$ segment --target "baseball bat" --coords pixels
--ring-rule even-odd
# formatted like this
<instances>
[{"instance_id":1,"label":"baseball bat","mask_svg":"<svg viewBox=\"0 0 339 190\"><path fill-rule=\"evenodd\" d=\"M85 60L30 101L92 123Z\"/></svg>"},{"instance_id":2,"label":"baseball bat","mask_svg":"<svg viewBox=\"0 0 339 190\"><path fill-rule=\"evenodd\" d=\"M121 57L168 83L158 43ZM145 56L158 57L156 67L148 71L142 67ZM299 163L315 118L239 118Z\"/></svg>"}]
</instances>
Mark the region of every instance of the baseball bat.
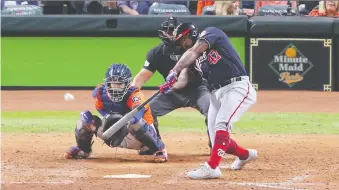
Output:
<instances>
[{"instance_id":1,"label":"baseball bat","mask_svg":"<svg viewBox=\"0 0 339 190\"><path fill-rule=\"evenodd\" d=\"M138 111L139 111L148 103L157 96L160 92L160 90L159 90L155 93L143 103L142 104L135 108L125 115L118 121L108 129L104 132L102 136L104 140L108 140L111 137L125 125L136 115Z\"/></svg>"}]
</instances>

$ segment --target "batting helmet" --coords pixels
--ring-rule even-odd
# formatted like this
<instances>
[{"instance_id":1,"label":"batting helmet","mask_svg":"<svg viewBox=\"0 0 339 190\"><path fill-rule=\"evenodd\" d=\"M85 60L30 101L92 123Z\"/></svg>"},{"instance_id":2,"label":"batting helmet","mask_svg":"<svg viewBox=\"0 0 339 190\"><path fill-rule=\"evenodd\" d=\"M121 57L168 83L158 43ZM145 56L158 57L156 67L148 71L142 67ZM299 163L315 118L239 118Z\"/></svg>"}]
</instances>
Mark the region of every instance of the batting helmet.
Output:
<instances>
[{"instance_id":1,"label":"batting helmet","mask_svg":"<svg viewBox=\"0 0 339 190\"><path fill-rule=\"evenodd\" d=\"M126 94L130 85L132 79L132 75L130 70L126 65L122 64L113 64L107 69L104 81L105 87L108 93L108 94L113 102L121 102Z\"/></svg>"},{"instance_id":2,"label":"batting helmet","mask_svg":"<svg viewBox=\"0 0 339 190\"><path fill-rule=\"evenodd\" d=\"M175 44L178 44L181 38L182 39L185 35L189 35L188 36L193 42L194 44L197 40L199 35L199 31L197 27L193 24L188 22L183 22L185 23L182 23L174 30L173 34L175 38Z\"/></svg>"},{"instance_id":3,"label":"batting helmet","mask_svg":"<svg viewBox=\"0 0 339 190\"><path fill-rule=\"evenodd\" d=\"M161 24L161 30L158 30L158 34L160 39L162 40L165 45L171 45L173 41L172 36L173 38L173 32L176 27L182 23L175 17L170 16L166 21Z\"/></svg>"}]
</instances>

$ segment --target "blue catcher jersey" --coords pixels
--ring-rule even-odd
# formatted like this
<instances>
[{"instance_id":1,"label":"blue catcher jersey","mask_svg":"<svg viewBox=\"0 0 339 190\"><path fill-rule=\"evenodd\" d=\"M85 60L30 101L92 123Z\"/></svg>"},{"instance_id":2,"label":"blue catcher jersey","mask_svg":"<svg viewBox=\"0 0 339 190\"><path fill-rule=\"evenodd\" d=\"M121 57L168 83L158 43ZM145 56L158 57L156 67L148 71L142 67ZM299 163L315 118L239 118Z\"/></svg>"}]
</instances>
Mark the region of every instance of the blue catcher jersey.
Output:
<instances>
[{"instance_id":1,"label":"blue catcher jersey","mask_svg":"<svg viewBox=\"0 0 339 190\"><path fill-rule=\"evenodd\" d=\"M113 102L108 95L107 91L104 85L100 84L93 90L92 96L95 100L95 106L98 112L103 116L108 115L106 114L117 113L123 115L127 114L129 112L133 109L141 104L145 101L144 95L135 87L129 87L127 94L126 94L121 102ZM143 118L147 124L153 124L154 120L148 103L144 106L145 110L143 114Z\"/></svg>"},{"instance_id":2,"label":"blue catcher jersey","mask_svg":"<svg viewBox=\"0 0 339 190\"><path fill-rule=\"evenodd\" d=\"M238 54L230 42L228 36L224 32L219 29L215 27L209 27L200 33L199 40L203 40L207 42L209 46L208 50L201 56L197 59L196 64L196 69L200 70L205 78L209 81L210 84L219 84L231 78L241 76L247 76L247 73L242 63Z\"/></svg>"},{"instance_id":3,"label":"blue catcher jersey","mask_svg":"<svg viewBox=\"0 0 339 190\"><path fill-rule=\"evenodd\" d=\"M92 96L95 100L95 106L99 113L103 116L104 116L107 114L113 113L117 113L123 115L124 115L130 111L126 103L126 100L119 102L112 102L112 101L108 95L107 90L106 90L104 85L100 84L93 90ZM124 98L129 97L129 94L131 94L131 90L130 88Z\"/></svg>"}]
</instances>

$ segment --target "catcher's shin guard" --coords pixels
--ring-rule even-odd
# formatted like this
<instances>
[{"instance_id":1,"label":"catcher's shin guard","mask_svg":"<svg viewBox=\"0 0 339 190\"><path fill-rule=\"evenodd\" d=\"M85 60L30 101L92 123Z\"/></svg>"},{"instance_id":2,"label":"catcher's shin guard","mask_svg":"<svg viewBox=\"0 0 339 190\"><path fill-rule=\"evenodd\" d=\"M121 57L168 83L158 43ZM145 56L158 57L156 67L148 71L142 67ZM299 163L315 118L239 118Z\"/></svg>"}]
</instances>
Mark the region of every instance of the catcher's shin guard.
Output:
<instances>
[{"instance_id":1,"label":"catcher's shin guard","mask_svg":"<svg viewBox=\"0 0 339 190\"><path fill-rule=\"evenodd\" d=\"M101 120L98 116L94 115L93 116L94 123L91 125L94 125L96 129L95 131L92 131L88 126L84 125L82 121L80 119L77 123L75 129L75 136L77 144L77 147L81 150L86 153L89 153L93 150L91 149L92 143L93 135L96 134L96 131L101 124L102 124Z\"/></svg>"},{"instance_id":2,"label":"catcher's shin guard","mask_svg":"<svg viewBox=\"0 0 339 190\"><path fill-rule=\"evenodd\" d=\"M135 136L140 142L149 148L152 153L152 154L165 148L165 146L163 142L159 138L156 133L152 126L150 126L142 119L137 123L129 126L129 132Z\"/></svg>"}]
</instances>

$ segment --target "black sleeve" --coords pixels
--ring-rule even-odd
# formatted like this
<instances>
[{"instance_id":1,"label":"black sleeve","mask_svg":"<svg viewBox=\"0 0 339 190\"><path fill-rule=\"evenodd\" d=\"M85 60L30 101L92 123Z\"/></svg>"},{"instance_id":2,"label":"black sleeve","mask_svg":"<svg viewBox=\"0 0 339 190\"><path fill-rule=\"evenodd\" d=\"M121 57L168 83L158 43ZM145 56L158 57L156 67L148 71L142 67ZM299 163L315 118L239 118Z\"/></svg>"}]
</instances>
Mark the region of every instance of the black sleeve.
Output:
<instances>
[{"instance_id":1,"label":"black sleeve","mask_svg":"<svg viewBox=\"0 0 339 190\"><path fill-rule=\"evenodd\" d=\"M158 61L155 50L153 47L152 49L148 51L145 62L144 63L144 67L142 67L154 73L155 71L156 73L157 67L157 63Z\"/></svg>"}]
</instances>

